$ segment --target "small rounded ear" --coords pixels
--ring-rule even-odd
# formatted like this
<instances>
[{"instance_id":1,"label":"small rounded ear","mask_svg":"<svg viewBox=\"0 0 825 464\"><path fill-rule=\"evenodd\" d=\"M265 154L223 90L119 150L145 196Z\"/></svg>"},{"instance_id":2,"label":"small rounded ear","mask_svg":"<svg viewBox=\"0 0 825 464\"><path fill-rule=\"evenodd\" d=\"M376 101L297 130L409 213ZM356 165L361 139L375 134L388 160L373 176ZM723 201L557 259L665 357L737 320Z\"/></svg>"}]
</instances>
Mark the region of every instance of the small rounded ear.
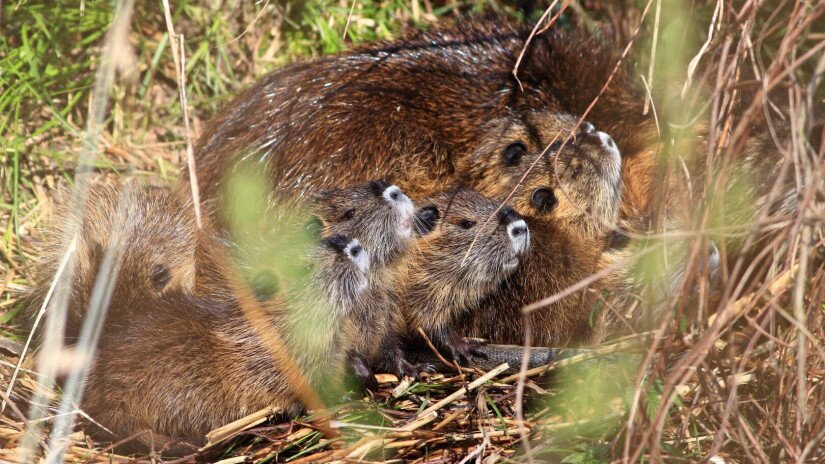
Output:
<instances>
[{"instance_id":1,"label":"small rounded ear","mask_svg":"<svg viewBox=\"0 0 825 464\"><path fill-rule=\"evenodd\" d=\"M154 264L151 269L150 275L151 277L153 289L157 292L159 292L163 290L169 282L171 278L169 271L166 266L159 264Z\"/></svg>"},{"instance_id":2,"label":"small rounded ear","mask_svg":"<svg viewBox=\"0 0 825 464\"><path fill-rule=\"evenodd\" d=\"M263 302L269 300L276 295L279 290L279 282L277 276L273 271L266 269L258 273L252 278L251 285L252 290L257 300Z\"/></svg>"},{"instance_id":3,"label":"small rounded ear","mask_svg":"<svg viewBox=\"0 0 825 464\"><path fill-rule=\"evenodd\" d=\"M321 218L317 215L312 215L310 219L304 224L304 229L309 236L314 240L320 240L324 228L324 224Z\"/></svg>"}]
</instances>

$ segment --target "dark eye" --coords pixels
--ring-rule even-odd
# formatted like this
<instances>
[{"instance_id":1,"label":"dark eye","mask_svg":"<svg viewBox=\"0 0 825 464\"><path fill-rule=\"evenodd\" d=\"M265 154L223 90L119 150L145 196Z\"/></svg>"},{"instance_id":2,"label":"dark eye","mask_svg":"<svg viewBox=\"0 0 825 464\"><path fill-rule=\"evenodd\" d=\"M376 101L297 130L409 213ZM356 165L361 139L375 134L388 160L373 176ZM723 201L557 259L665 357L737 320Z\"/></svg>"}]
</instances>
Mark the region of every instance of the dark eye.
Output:
<instances>
[{"instance_id":1,"label":"dark eye","mask_svg":"<svg viewBox=\"0 0 825 464\"><path fill-rule=\"evenodd\" d=\"M470 229L476 225L476 221L471 220L467 219L465 219L458 223L458 225L462 228L468 230Z\"/></svg>"},{"instance_id":2,"label":"dark eye","mask_svg":"<svg viewBox=\"0 0 825 464\"><path fill-rule=\"evenodd\" d=\"M151 277L152 283L154 290L160 292L167 285L170 280L170 275L168 270L165 266L158 264L154 264L151 269Z\"/></svg>"},{"instance_id":3,"label":"dark eye","mask_svg":"<svg viewBox=\"0 0 825 464\"><path fill-rule=\"evenodd\" d=\"M350 209L343 214L341 218L343 220L349 220L353 218L355 214L355 209Z\"/></svg>"},{"instance_id":4,"label":"dark eye","mask_svg":"<svg viewBox=\"0 0 825 464\"><path fill-rule=\"evenodd\" d=\"M513 166L519 163L521 159L526 152L526 147L523 143L519 142L515 142L507 146L502 153L504 160L505 166Z\"/></svg>"}]
</instances>

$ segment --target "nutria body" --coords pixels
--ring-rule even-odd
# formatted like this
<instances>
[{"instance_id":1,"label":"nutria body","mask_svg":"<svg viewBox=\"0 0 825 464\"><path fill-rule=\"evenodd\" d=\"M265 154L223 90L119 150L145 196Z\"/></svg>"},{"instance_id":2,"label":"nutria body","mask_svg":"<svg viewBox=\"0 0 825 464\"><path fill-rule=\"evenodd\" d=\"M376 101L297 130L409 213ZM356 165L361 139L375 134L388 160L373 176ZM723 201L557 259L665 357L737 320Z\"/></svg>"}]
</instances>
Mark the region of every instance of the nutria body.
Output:
<instances>
[{"instance_id":1,"label":"nutria body","mask_svg":"<svg viewBox=\"0 0 825 464\"><path fill-rule=\"evenodd\" d=\"M429 197L426 202L436 206L441 215L432 233L420 239L403 263L399 289L401 306L407 321L407 339L417 339L419 327L450 359L463 362L478 354L473 345L463 340L461 327L457 324L466 309L474 306L497 288L520 264L521 258L530 248L530 233L523 219L510 207L499 208L499 204L468 189L458 188Z\"/></svg>"},{"instance_id":2,"label":"nutria body","mask_svg":"<svg viewBox=\"0 0 825 464\"><path fill-rule=\"evenodd\" d=\"M462 182L483 195L498 198L503 192L500 184L475 184L461 168L462 160L476 150L490 119L510 118L527 124L529 135L536 131L527 117L533 110L582 114L601 89L618 60L618 53L580 31L565 31L557 27L533 38L519 69L520 84L511 73L531 29L500 17L434 25L429 32L414 31L394 41L374 43L339 54L293 64L273 72L238 97L211 120L197 143L196 152L200 190L205 201L220 202L225 177L241 159L260 162L270 174L279 193L294 195L320 188L352 186L380 176L396 184L414 197L423 197ZM589 117L592 123L611 134L627 158L626 168L646 149L648 130L653 133L652 117L641 115L645 93L623 69L618 72ZM645 190L647 179L640 179L639 190ZM626 190L636 191L635 183Z\"/></svg>"},{"instance_id":3,"label":"nutria body","mask_svg":"<svg viewBox=\"0 0 825 464\"><path fill-rule=\"evenodd\" d=\"M100 251L89 251L107 240L113 228L123 232L116 246L123 258L83 405L85 411L121 438L147 428L169 439L200 440L204 432L267 406L281 407L286 414L298 411L302 405L256 330L244 316L230 276L225 274L227 253L238 248L228 235L220 235L219 247L214 236L198 232L188 205L176 201L171 191L101 180L90 189L88 213L82 219L85 226L75 258L79 272L70 301L79 323L98 266ZM390 282L383 277L412 241L414 234L426 234L427 227L416 227L416 211L411 201L396 187L379 181L319 195L313 211L320 216L325 238L306 262L313 269L310 287L287 282L270 295L256 295L266 311L266 324L283 339L310 384L334 391L346 366L351 366L359 380L371 387L375 382L370 367L391 366L410 376L427 367L407 363L397 342L401 315L390 307ZM357 239L344 236L336 230L362 235L379 251L372 261ZM159 285L156 268L163 268L163 282L174 287ZM424 219L434 209L422 209ZM57 262L59 253L48 257ZM191 221L180 225L181 218Z\"/></svg>"},{"instance_id":4,"label":"nutria body","mask_svg":"<svg viewBox=\"0 0 825 464\"><path fill-rule=\"evenodd\" d=\"M196 237L198 233L191 203L180 201L166 189L142 186L135 182L121 182L111 177L102 176L91 179L87 196L81 210L71 210L68 189L61 189L56 196L57 202L56 214L50 224L48 241L42 255L31 309L36 310L45 297L47 289L55 276L64 251L61 247L69 223L76 220L80 227L76 239L76 249L66 270L72 272L73 279L69 297L67 320L67 335L70 340L79 333L103 256L108 250L121 252L119 275L124 284L116 286L112 299L128 299L133 293L159 298L173 291L190 291L195 288ZM114 243L119 238L123 238L122 243Z\"/></svg>"},{"instance_id":5,"label":"nutria body","mask_svg":"<svg viewBox=\"0 0 825 464\"><path fill-rule=\"evenodd\" d=\"M154 298L132 291L131 298L113 299L114 313L124 316L109 321L100 342L98 355L90 376L82 406L89 415L121 438L149 429L167 439L201 443L205 432L266 407L280 408L287 414L298 413L301 403L273 358L243 315L236 301L203 299L187 293L170 294L163 298ZM369 260L357 241L337 235L326 238L313 253L315 264L312 289L268 304L270 329L281 334L309 382L315 386L337 381L345 360L338 347L338 324L350 311L356 311L363 291L367 288Z\"/></svg>"},{"instance_id":6,"label":"nutria body","mask_svg":"<svg viewBox=\"0 0 825 464\"><path fill-rule=\"evenodd\" d=\"M358 309L347 314L341 325L342 346L347 352L348 363L361 384L375 391L378 387L373 374L374 369L389 370L401 376L407 375L416 376L422 370L430 370L429 366L408 363L401 347L399 338L405 322L394 298L397 293L401 259L415 238L428 234L432 228L432 217L438 215L438 210L431 206L416 211L414 204L398 187L376 179L362 186L346 189L330 189L316 196L314 208L327 232L336 231L358 239L370 253L372 264L367 287L363 294Z\"/></svg>"}]
</instances>

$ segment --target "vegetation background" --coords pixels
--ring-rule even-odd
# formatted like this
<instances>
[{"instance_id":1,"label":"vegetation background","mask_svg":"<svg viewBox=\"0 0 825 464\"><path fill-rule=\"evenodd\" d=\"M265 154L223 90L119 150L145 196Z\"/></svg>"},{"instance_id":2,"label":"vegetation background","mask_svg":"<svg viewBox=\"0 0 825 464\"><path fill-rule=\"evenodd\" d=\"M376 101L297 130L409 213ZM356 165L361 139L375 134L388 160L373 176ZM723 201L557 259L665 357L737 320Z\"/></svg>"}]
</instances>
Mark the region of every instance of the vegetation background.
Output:
<instances>
[{"instance_id":1,"label":"vegetation background","mask_svg":"<svg viewBox=\"0 0 825 464\"><path fill-rule=\"evenodd\" d=\"M639 368L639 355L624 355L571 368L554 380L552 390L528 383L535 396L528 408L527 423L515 420L513 381L486 385L467 399L454 401L442 415L455 418L439 430L421 430L418 435L389 431L381 436L396 443L411 439L414 444L368 448L371 457L450 462L472 453L488 462L521 456L519 435L525 426L540 445L534 450L536 459L569 462L609 462L639 450L640 458L719 462L825 460L823 321L825 310L822 269L812 269L804 279L806 324L811 345L801 371L797 370L796 330L780 297L793 283L766 277L751 286L759 324L743 323L753 329L724 332L712 346L699 345L707 325L680 331L656 346ZM50 191L62 178L71 181L82 144L103 38L112 20L115 2L100 0L0 0L0 160L0 387L5 388L26 333L20 329L19 315L38 259L36 247L51 212ZM494 10L535 23L549 4L541 1L345 0L179 1L172 2L174 28L185 37L186 89L194 134L237 91L284 63L347 49L361 42L396 37L407 27L420 27L455 16ZM137 71L118 77L111 92L96 162L99 170L171 185L185 167L185 135L176 74L161 1L136 3L129 38ZM583 0L572 2L556 27L584 27L620 48L625 48L644 16L640 34L627 59L641 76L654 77L650 63L659 63L653 90L679 88L684 83L691 58L699 52L718 58L726 40L739 37L734 13L719 22L715 13L720 2L663 0L646 15L647 2ZM205 460L250 456L253 461L328 459L334 446L311 427L289 422L252 428L230 443L208 451ZM792 85L804 90L821 61L825 29L821 21L805 25L792 52L782 49L782 40L797 29L769 12L791 13L800 3L776 1L758 20L763 28L756 46L767 61L778 56L793 63L815 51L805 66L791 68ZM391 425L415 412L415 398L436 398L459 388L464 378L441 378L408 387L401 400L383 394L374 404L356 402L341 411L342 420L362 424ZM0 417L0 445L7 450L15 446L24 426L9 408ZM670 367L695 349L704 353L691 366L698 374L672 386ZM88 460L119 459L80 438L67 457ZM361 445L370 430L354 428L345 434L347 446ZM807 380L807 405L793 395L800 375ZM19 381L22 397L37 386L26 374ZM810 95L822 108L823 87L815 85ZM483 422L501 434L492 436L478 430ZM773 260L777 265L795 253L787 250ZM809 1L810 14L821 14L821 5ZM658 43L659 60L655 60L653 43ZM474 403L475 416L465 410Z\"/></svg>"}]
</instances>

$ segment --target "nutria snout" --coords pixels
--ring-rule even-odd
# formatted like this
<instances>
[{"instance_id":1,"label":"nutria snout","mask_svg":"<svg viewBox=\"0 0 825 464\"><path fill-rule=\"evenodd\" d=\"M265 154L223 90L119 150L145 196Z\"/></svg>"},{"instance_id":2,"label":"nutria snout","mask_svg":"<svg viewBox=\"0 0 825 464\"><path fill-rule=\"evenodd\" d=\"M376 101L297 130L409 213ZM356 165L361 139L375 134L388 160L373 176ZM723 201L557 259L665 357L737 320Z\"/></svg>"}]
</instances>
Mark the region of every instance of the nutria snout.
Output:
<instances>
[{"instance_id":1,"label":"nutria snout","mask_svg":"<svg viewBox=\"0 0 825 464\"><path fill-rule=\"evenodd\" d=\"M415 233L420 236L425 235L434 229L440 217L440 213L438 209L435 205L428 205L419 209L415 217Z\"/></svg>"}]
</instances>

